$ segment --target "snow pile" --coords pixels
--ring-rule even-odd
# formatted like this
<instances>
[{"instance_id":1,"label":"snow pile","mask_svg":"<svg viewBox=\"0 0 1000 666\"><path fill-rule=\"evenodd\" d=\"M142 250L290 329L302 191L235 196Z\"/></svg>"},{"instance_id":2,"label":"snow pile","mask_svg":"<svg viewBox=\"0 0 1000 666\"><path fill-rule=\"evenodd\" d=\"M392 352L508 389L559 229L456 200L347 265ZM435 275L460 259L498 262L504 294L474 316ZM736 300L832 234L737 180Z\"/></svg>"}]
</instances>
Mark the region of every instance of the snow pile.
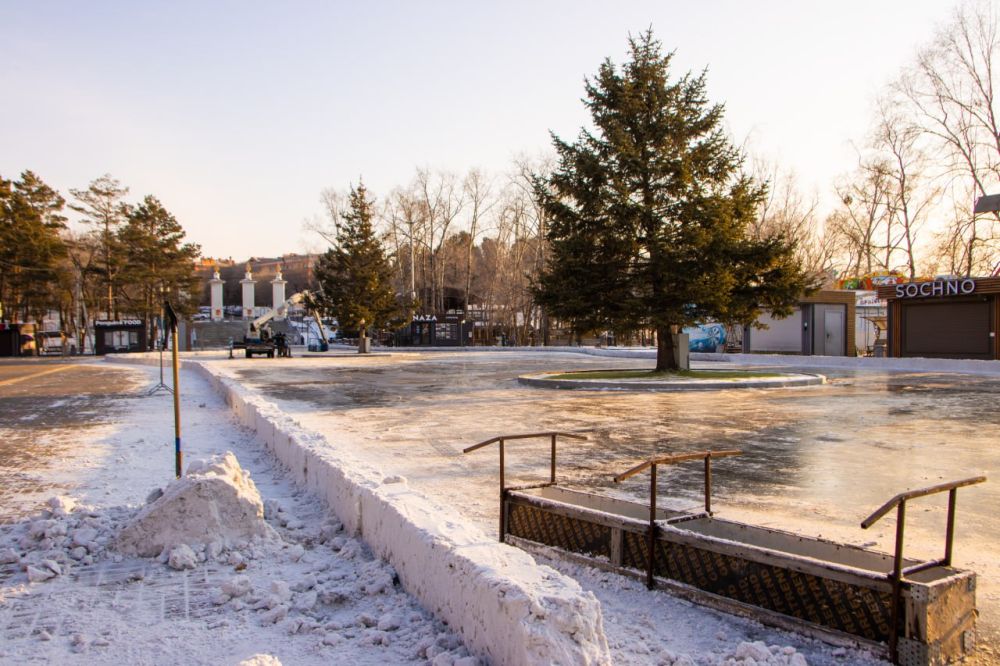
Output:
<instances>
[{"instance_id":1,"label":"snow pile","mask_svg":"<svg viewBox=\"0 0 1000 666\"><path fill-rule=\"evenodd\" d=\"M539 565L525 552L496 542L478 528L458 519L448 520L453 512L411 489L402 478L387 477L379 469L331 446L324 436L305 429L272 404L206 365L193 363L225 397L243 425L249 426L291 473L294 481L324 497L350 533L360 535L378 555L395 567L403 587L458 632L469 647L485 655L491 662L509 664L610 664L610 653L604 633L600 602L571 579L550 568Z\"/></svg>"},{"instance_id":2,"label":"snow pile","mask_svg":"<svg viewBox=\"0 0 1000 666\"><path fill-rule=\"evenodd\" d=\"M807 666L807 661L804 656L797 652L793 647L776 645L768 646L761 641L743 642L739 644L733 653L717 661L722 666Z\"/></svg>"},{"instance_id":3,"label":"snow pile","mask_svg":"<svg viewBox=\"0 0 1000 666\"><path fill-rule=\"evenodd\" d=\"M125 519L122 511L97 513L64 497L52 497L46 503L46 507L40 514L25 522L14 526L0 535L0 567L10 567L14 570L25 573L30 583L38 583L64 576L77 566L92 564L105 554L106 548L119 524Z\"/></svg>"},{"instance_id":4,"label":"snow pile","mask_svg":"<svg viewBox=\"0 0 1000 666\"><path fill-rule=\"evenodd\" d=\"M120 636L129 635L128 650L134 649L135 622L152 626L164 620L158 594L151 594L145 583L152 583L156 590L183 589L184 613L198 613L209 635L199 654L210 654L219 632L246 631L272 636L256 645L285 650L294 643L313 655L334 648L346 655L382 651L388 663L417 660L450 666L478 666L482 663L466 649L460 637L432 618L402 590L394 567L374 557L364 543L347 535L338 520L314 515L310 521L300 520L273 499L267 502L272 537L242 540L229 549L213 553L209 546L180 544L164 549L159 559L164 566L149 568L132 564L108 546L121 525L133 525L141 509L102 509L75 507L71 513L59 511L60 499L51 499L45 512L21 524L0 526L0 579L11 585L45 584L48 603L47 617L70 616L81 602L81 595L114 595L114 603L94 597L84 604L92 614L97 607L103 615L90 623L75 621L67 626L46 620L31 634L19 634L19 641L10 645L15 655L29 655L40 642L75 655L86 653L103 663L124 648ZM130 572L126 583L104 591L100 586L81 588L70 570L103 569L112 562ZM262 652L247 658L244 663L260 666L280 666L280 659ZM201 567L205 584L201 586L175 570ZM79 547L86 551L86 562L75 560L72 552ZM319 510L315 498L303 497L304 507ZM148 639L157 645L163 639L159 630ZM0 586L0 610L4 610L4 588ZM170 661L185 661L178 651ZM110 622L114 630L105 632Z\"/></svg>"},{"instance_id":5,"label":"snow pile","mask_svg":"<svg viewBox=\"0 0 1000 666\"><path fill-rule=\"evenodd\" d=\"M166 551L170 566L177 569L193 568L197 557L191 545L202 545L215 555L236 544L255 538L266 538L272 535L264 520L264 508L259 494L248 472L242 469L232 452L193 462L188 467L187 474L171 483L122 530L114 545L120 552L148 557L159 556Z\"/></svg>"},{"instance_id":6,"label":"snow pile","mask_svg":"<svg viewBox=\"0 0 1000 666\"><path fill-rule=\"evenodd\" d=\"M806 658L793 647L773 645L769 646L760 640L751 642L742 642L732 651L722 655L715 655L703 654L692 656L688 654L675 654L670 651L665 651L659 655L658 663L671 666L693 666L697 665L714 666L809 666Z\"/></svg>"}]
</instances>

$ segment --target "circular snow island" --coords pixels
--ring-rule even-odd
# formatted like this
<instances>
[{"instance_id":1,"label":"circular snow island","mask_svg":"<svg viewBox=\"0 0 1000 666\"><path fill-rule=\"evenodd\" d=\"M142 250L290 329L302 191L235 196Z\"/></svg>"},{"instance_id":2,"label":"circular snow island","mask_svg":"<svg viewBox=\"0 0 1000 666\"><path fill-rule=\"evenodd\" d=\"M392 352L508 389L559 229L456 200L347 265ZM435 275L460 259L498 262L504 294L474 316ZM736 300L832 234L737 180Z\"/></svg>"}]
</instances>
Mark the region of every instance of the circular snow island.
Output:
<instances>
[{"instance_id":1,"label":"circular snow island","mask_svg":"<svg viewBox=\"0 0 1000 666\"><path fill-rule=\"evenodd\" d=\"M710 370L700 369L666 372L659 372L647 369L616 369L562 372L558 371L522 375L517 378L519 383L530 386L557 389L580 389L662 391L687 391L750 388L779 388L817 385L826 383L825 375L814 374L753 370Z\"/></svg>"}]
</instances>

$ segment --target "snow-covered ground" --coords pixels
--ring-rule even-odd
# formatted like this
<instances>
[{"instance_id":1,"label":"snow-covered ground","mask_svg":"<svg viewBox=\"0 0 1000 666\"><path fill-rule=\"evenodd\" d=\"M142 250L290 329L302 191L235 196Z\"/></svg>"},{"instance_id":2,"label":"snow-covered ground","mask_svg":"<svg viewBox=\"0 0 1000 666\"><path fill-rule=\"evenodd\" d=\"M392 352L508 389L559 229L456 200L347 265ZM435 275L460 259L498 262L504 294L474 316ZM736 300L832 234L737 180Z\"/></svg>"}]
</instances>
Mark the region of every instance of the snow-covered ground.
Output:
<instances>
[{"instance_id":1,"label":"snow-covered ground","mask_svg":"<svg viewBox=\"0 0 1000 666\"><path fill-rule=\"evenodd\" d=\"M222 401L196 373L184 372L185 438L189 458L231 450L248 470L269 507L268 520L280 537L208 554L194 569L177 571L158 561L118 557L101 543L138 511L150 490L166 484L173 475L172 418L166 393L119 404L105 424L83 431L62 433L76 448L51 474L86 508L63 518L68 544L45 544L47 526L58 541L62 528L23 517L11 526L0 526L0 562L11 547L45 577L52 549L65 553L61 574L42 582L28 583L24 561L0 566L0 663L124 662L129 663L236 663L255 654L274 654L286 664L327 661L451 663L468 655L457 636L423 610L397 584L370 591L361 581L393 579L395 572L359 542L336 530L338 523L322 501L296 487L252 433L237 426ZM330 445L381 467L386 475L403 474L413 486L455 510L441 521L467 522L495 531L495 455L461 456L460 447L502 432L553 429L585 429L599 423L603 447L592 441L560 461L577 474L607 472L607 441L636 452L612 432L617 417L672 406L646 396L634 402L621 395L596 402L517 389L504 377L514 366L548 368L554 363L582 367L635 366L635 361L547 353L526 355L452 354L294 359L277 363L261 359L211 361L212 354L199 355L217 372L254 387L303 426L325 437ZM600 600L604 630L614 663L657 664L798 663L825 664L869 663L877 661L867 653L837 648L694 605L663 592L649 592L637 581L543 557L538 560L575 579ZM703 421L728 438L755 431L762 418L754 397L727 397L745 406L746 424L718 415L710 402L692 406L672 428L697 429ZM97 531L94 565L75 565L73 535L80 528ZM507 460L518 474L544 467L544 455L528 446ZM247 576L253 593L223 600L223 586L243 588L236 576ZM152 368L130 368L142 380L153 382ZM816 400L805 399L806 411L816 412ZM663 435L663 423L656 423L654 437ZM795 525L810 530L806 515Z\"/></svg>"},{"instance_id":2,"label":"snow-covered ground","mask_svg":"<svg viewBox=\"0 0 1000 666\"><path fill-rule=\"evenodd\" d=\"M223 401L194 373L182 372L184 441L188 461L229 450L235 453L263 496L273 534L228 544L196 544L186 559L122 557L109 543L136 514L152 490L169 484L173 477L173 424L170 394L121 400L102 426L47 434L73 444L59 461L51 461L45 476L62 484L62 499L38 506L32 515L11 516L0 527L0 664L236 664L255 655L271 655L284 664L476 663L458 638L400 588L393 568L372 555L364 543L347 535L320 499L296 487L250 432L237 426ZM153 383L153 368L128 368L143 385Z\"/></svg>"}]
</instances>

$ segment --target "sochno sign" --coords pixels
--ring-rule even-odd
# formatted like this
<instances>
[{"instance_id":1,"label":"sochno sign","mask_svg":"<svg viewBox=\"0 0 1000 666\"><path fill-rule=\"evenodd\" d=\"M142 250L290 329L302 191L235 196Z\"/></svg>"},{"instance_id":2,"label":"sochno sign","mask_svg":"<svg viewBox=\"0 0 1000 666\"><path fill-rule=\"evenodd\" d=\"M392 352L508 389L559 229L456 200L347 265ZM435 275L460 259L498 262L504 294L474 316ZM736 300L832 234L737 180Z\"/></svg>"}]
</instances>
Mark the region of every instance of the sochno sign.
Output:
<instances>
[{"instance_id":1,"label":"sochno sign","mask_svg":"<svg viewBox=\"0 0 1000 666\"><path fill-rule=\"evenodd\" d=\"M976 287L975 281L969 278L958 280L937 280L929 282L897 284L895 288L895 294L897 298L906 298L940 296L950 296L965 295L973 293Z\"/></svg>"}]
</instances>

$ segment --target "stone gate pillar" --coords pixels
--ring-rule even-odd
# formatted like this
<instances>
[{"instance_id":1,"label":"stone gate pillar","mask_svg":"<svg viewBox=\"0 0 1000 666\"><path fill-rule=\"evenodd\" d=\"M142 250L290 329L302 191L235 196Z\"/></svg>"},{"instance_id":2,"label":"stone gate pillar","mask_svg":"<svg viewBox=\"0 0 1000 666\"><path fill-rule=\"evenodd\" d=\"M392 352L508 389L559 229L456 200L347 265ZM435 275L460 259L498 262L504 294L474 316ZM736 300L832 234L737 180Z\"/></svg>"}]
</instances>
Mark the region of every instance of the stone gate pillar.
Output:
<instances>
[{"instance_id":1,"label":"stone gate pillar","mask_svg":"<svg viewBox=\"0 0 1000 666\"><path fill-rule=\"evenodd\" d=\"M277 313L274 319L279 321L285 319L287 314L285 310L284 303L286 299L285 292L285 286L288 282L283 279L280 264L279 264L276 277L272 282L272 308L276 309Z\"/></svg>"},{"instance_id":2,"label":"stone gate pillar","mask_svg":"<svg viewBox=\"0 0 1000 666\"><path fill-rule=\"evenodd\" d=\"M242 297L243 319L254 319L255 286L256 282L252 276L252 271L250 261L246 266L245 278L240 281L242 288Z\"/></svg>"},{"instance_id":3,"label":"stone gate pillar","mask_svg":"<svg viewBox=\"0 0 1000 666\"><path fill-rule=\"evenodd\" d=\"M211 317L212 321L220 321L224 319L223 288L224 280L221 279L218 266L216 266L214 272L213 277L210 281L211 305Z\"/></svg>"}]
</instances>

